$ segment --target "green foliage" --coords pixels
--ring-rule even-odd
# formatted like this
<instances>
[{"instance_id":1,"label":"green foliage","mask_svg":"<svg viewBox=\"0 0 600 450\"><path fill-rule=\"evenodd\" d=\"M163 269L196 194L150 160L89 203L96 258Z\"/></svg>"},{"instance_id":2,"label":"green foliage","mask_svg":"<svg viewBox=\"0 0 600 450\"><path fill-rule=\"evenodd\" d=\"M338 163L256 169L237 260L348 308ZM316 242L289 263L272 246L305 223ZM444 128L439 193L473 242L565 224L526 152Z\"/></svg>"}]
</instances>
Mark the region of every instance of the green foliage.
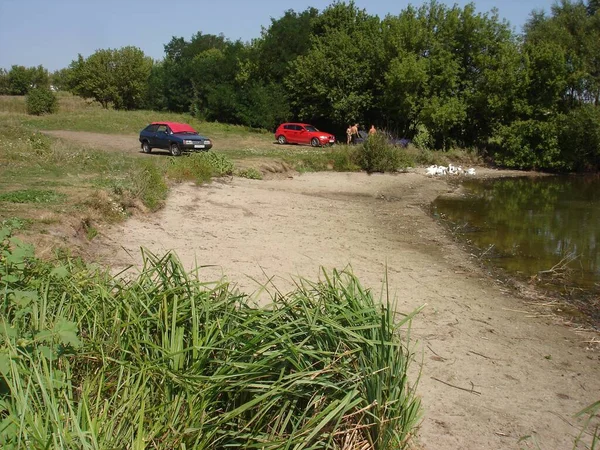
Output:
<instances>
[{"instance_id":1,"label":"green foliage","mask_svg":"<svg viewBox=\"0 0 600 450\"><path fill-rule=\"evenodd\" d=\"M419 123L417 126L417 130L413 140L414 145L420 149L424 151L429 150L433 148L433 139L430 133L428 128L423 124Z\"/></svg>"},{"instance_id":2,"label":"green foliage","mask_svg":"<svg viewBox=\"0 0 600 450\"><path fill-rule=\"evenodd\" d=\"M324 273L322 282L299 281L295 292L274 295L271 307L254 308L242 293L231 291L225 282L207 283L185 272L175 256L158 257L144 253L145 265L139 275L120 280L78 260L60 258L53 264L36 259L33 248L10 237L10 230L2 229L0 236L0 288L5 295L0 320L0 381L2 388L0 443L3 449L32 448L223 448L259 447L267 450L285 448L337 448L351 441L374 449L407 448L420 416L420 402L407 375L412 356L407 343L398 338L413 314L398 322L394 305L377 303L369 290L364 289L352 274L345 272Z\"/></svg>"},{"instance_id":3,"label":"green foliage","mask_svg":"<svg viewBox=\"0 0 600 450\"><path fill-rule=\"evenodd\" d=\"M374 81L380 71L382 41L379 33L380 21L376 16L371 16L356 7L354 3L333 3L314 21L315 30L310 50L304 55L297 57L290 65L290 70L285 80L285 84L290 96L292 109L297 117L303 120L325 117L339 126L355 121L374 106Z\"/></svg>"},{"instance_id":4,"label":"green foliage","mask_svg":"<svg viewBox=\"0 0 600 450\"><path fill-rule=\"evenodd\" d=\"M133 198L140 198L146 207L153 211L162 207L167 196L168 192L168 187L165 181L163 174L154 162L150 161L146 161L138 166L133 174Z\"/></svg>"},{"instance_id":5,"label":"green foliage","mask_svg":"<svg viewBox=\"0 0 600 450\"><path fill-rule=\"evenodd\" d=\"M31 224L31 221L27 219L23 219L18 217L11 217L0 221L0 229L5 228L12 230L19 230L24 229Z\"/></svg>"},{"instance_id":6,"label":"green foliage","mask_svg":"<svg viewBox=\"0 0 600 450\"><path fill-rule=\"evenodd\" d=\"M318 16L318 10L314 8L309 8L301 13L290 10L286 11L283 16L277 19L271 18L271 23L268 29L263 29L261 38L258 42L258 67L259 75L266 81L281 83L289 71L288 65L299 56L306 54L310 48L313 23Z\"/></svg>"},{"instance_id":7,"label":"green foliage","mask_svg":"<svg viewBox=\"0 0 600 450\"><path fill-rule=\"evenodd\" d=\"M28 91L26 102L27 113L31 115L54 114L58 109L58 101L56 96L49 88L36 88Z\"/></svg>"},{"instance_id":8,"label":"green foliage","mask_svg":"<svg viewBox=\"0 0 600 450\"><path fill-rule=\"evenodd\" d=\"M0 68L0 95L6 95L10 94L10 86L9 82L8 73L4 68Z\"/></svg>"},{"instance_id":9,"label":"green foliage","mask_svg":"<svg viewBox=\"0 0 600 450\"><path fill-rule=\"evenodd\" d=\"M358 157L360 150L355 146L336 146L331 152L329 156L333 170L340 172L348 172L359 171L361 168L358 162Z\"/></svg>"},{"instance_id":10,"label":"green foliage","mask_svg":"<svg viewBox=\"0 0 600 450\"><path fill-rule=\"evenodd\" d=\"M53 203L61 200L65 198L65 195L54 191L46 190L37 190L30 189L26 190L20 190L0 193L0 202L25 203Z\"/></svg>"},{"instance_id":11,"label":"green foliage","mask_svg":"<svg viewBox=\"0 0 600 450\"><path fill-rule=\"evenodd\" d=\"M357 156L358 162L361 168L365 170L369 173L374 172L395 172L402 166L401 150L397 147L389 144L387 138L384 133L377 133L370 135L358 151Z\"/></svg>"},{"instance_id":12,"label":"green foliage","mask_svg":"<svg viewBox=\"0 0 600 450\"><path fill-rule=\"evenodd\" d=\"M48 71L41 66L27 68L23 66L13 65L7 75L8 88L9 94L16 95L25 95L33 88L49 88L49 78Z\"/></svg>"},{"instance_id":13,"label":"green foliage","mask_svg":"<svg viewBox=\"0 0 600 450\"><path fill-rule=\"evenodd\" d=\"M209 161L204 157L203 154L193 154L183 158L172 158L167 168L167 177L177 182L186 181L193 181L198 184L202 184L210 181L213 171L213 169Z\"/></svg>"},{"instance_id":14,"label":"green foliage","mask_svg":"<svg viewBox=\"0 0 600 450\"><path fill-rule=\"evenodd\" d=\"M78 59L70 64L70 89L75 93L85 98L96 99L105 109L110 105L117 109L136 109L142 107L149 77L152 69L153 61L138 48L129 46L118 49L112 49L98 50L86 59L79 55Z\"/></svg>"},{"instance_id":15,"label":"green foliage","mask_svg":"<svg viewBox=\"0 0 600 450\"><path fill-rule=\"evenodd\" d=\"M567 115L559 117L558 122L559 133L558 138L559 144L562 154L562 158L566 163L568 168L572 170L583 171L591 171L600 169L600 108L589 105L585 105L579 108L571 110Z\"/></svg>"},{"instance_id":16,"label":"green foliage","mask_svg":"<svg viewBox=\"0 0 600 450\"><path fill-rule=\"evenodd\" d=\"M244 178L252 179L257 180L262 180L263 178L262 172L256 169L251 167L251 168L242 169L237 172L237 176Z\"/></svg>"},{"instance_id":17,"label":"green foliage","mask_svg":"<svg viewBox=\"0 0 600 450\"><path fill-rule=\"evenodd\" d=\"M595 150L585 143L596 139L570 119L578 115L596 116L588 111L600 109L600 60L598 49L600 26L594 1L563 0L548 13L534 11L521 36L515 34L507 22L499 18L497 10L479 14L473 4L447 6L433 0L418 7L408 6L396 16L376 17L351 2L334 2L320 13L312 7L300 13L289 10L263 30L260 37L248 43L228 40L225 36L197 33L189 40L174 36L165 47L165 59L156 65L133 46L118 50L99 50L87 59L80 57L69 67L52 75L57 84L85 97L97 99L102 105L125 109L142 108L192 114L196 120L236 124L273 130L281 122L295 120L308 121L321 128L341 135L349 123L373 123L414 141L419 148L446 151L455 147L476 149L486 156L495 156L499 164L514 167L534 167L545 170L593 170L598 167ZM23 93L31 87L34 70L39 76L44 68L15 67L3 78L0 72L0 92L4 78L10 92ZM587 148L582 151L575 150L575 141ZM321 160L305 164L321 167ZM518 150L521 143L531 150Z\"/></svg>"},{"instance_id":18,"label":"green foliage","mask_svg":"<svg viewBox=\"0 0 600 450\"><path fill-rule=\"evenodd\" d=\"M495 144L500 148L494 155L494 159L497 164L510 168L552 170L560 170L565 168L565 163L560 157L560 151L558 143L557 128L556 123L531 120L525 121L515 121L510 126L501 127L495 137L497 140Z\"/></svg>"},{"instance_id":19,"label":"green foliage","mask_svg":"<svg viewBox=\"0 0 600 450\"><path fill-rule=\"evenodd\" d=\"M233 162L228 159L225 155L221 153L211 152L203 152L199 154L198 153L198 157L203 159L208 162L208 163L212 169L212 175L218 177L228 175L232 175L234 170L234 166Z\"/></svg>"},{"instance_id":20,"label":"green foliage","mask_svg":"<svg viewBox=\"0 0 600 450\"><path fill-rule=\"evenodd\" d=\"M219 177L227 175L233 175L234 171L234 164L224 154L213 152L201 152L191 154L183 158L172 158L167 169L167 176L176 181L192 180L198 184L202 184L210 181L212 177Z\"/></svg>"}]
</instances>

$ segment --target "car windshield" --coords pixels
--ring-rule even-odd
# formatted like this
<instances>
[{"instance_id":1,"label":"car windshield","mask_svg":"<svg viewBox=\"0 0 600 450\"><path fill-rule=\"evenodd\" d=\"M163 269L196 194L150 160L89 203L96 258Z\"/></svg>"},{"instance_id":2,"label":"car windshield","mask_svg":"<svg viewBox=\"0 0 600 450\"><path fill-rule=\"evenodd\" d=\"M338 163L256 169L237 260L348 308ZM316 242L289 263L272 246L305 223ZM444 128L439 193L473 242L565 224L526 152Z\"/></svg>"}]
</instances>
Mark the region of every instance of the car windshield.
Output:
<instances>
[{"instance_id":1,"label":"car windshield","mask_svg":"<svg viewBox=\"0 0 600 450\"><path fill-rule=\"evenodd\" d=\"M316 132L319 130L313 126L309 125L304 127L306 128L305 129L310 132Z\"/></svg>"}]
</instances>

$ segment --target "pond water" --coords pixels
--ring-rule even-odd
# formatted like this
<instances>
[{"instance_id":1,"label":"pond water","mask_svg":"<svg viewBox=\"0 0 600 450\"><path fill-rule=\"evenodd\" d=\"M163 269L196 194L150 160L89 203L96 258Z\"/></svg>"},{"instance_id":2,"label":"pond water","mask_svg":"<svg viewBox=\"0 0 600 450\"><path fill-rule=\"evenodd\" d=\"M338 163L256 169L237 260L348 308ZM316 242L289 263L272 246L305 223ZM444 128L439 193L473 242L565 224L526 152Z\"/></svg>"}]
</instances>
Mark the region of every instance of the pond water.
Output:
<instances>
[{"instance_id":1,"label":"pond water","mask_svg":"<svg viewBox=\"0 0 600 450\"><path fill-rule=\"evenodd\" d=\"M432 205L432 214L449 225L454 232L471 244L476 246L484 259L516 276L527 277L538 275L544 278L563 291L576 287L578 292L585 294L595 294L600 292L600 175L587 176L541 177L532 178L526 177L485 180L465 180L457 196L441 196Z\"/></svg>"}]
</instances>

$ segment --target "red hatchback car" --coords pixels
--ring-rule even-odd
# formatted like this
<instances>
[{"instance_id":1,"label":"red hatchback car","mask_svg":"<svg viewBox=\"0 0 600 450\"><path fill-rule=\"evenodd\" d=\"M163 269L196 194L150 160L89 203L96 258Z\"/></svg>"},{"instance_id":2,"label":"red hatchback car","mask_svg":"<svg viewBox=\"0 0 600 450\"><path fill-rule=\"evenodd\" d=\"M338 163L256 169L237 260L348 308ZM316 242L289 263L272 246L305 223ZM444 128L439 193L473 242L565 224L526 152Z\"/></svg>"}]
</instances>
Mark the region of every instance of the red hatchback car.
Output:
<instances>
[{"instance_id":1,"label":"red hatchback car","mask_svg":"<svg viewBox=\"0 0 600 450\"><path fill-rule=\"evenodd\" d=\"M302 144L309 144L315 147L329 145L333 145L335 142L335 136L329 133L320 131L312 125L301 123L284 123L278 127L275 133L276 140L281 144L291 143Z\"/></svg>"}]
</instances>

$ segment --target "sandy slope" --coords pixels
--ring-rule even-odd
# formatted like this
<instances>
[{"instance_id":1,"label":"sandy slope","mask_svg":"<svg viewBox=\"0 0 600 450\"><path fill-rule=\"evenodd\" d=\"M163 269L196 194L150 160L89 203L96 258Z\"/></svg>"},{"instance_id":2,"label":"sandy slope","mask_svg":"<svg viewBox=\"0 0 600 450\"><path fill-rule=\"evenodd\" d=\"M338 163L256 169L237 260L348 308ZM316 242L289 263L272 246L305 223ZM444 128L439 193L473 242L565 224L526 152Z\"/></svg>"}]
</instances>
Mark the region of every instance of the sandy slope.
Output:
<instances>
[{"instance_id":1,"label":"sandy slope","mask_svg":"<svg viewBox=\"0 0 600 450\"><path fill-rule=\"evenodd\" d=\"M379 293L386 268L392 293L398 298L398 310L405 312L427 305L413 322L413 336L418 339L415 371L423 364L419 388L426 414L419 432L420 442L426 449L490 449L535 447L531 442L517 443L522 436L535 433L542 449L571 448L578 423L573 414L600 397L600 353L585 342L590 336L529 311L531 307L485 275L421 208L450 188L445 182L418 174L380 175L320 173L266 181L232 179L201 187L181 184L173 189L165 209L154 215L129 219L125 224L104 231L101 242L106 261L116 268L139 263L141 245L160 254L174 249L187 267L207 265L202 271L210 281L224 274L246 292L256 291L269 277L283 291L291 288L294 275L316 280L320 267L343 268L349 264L364 285Z\"/></svg>"}]
</instances>

